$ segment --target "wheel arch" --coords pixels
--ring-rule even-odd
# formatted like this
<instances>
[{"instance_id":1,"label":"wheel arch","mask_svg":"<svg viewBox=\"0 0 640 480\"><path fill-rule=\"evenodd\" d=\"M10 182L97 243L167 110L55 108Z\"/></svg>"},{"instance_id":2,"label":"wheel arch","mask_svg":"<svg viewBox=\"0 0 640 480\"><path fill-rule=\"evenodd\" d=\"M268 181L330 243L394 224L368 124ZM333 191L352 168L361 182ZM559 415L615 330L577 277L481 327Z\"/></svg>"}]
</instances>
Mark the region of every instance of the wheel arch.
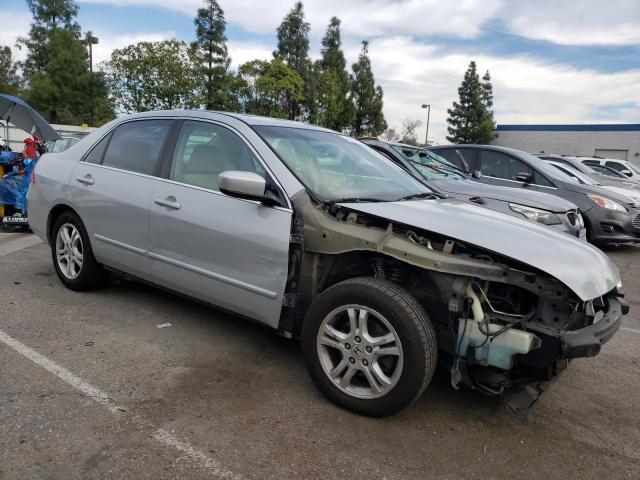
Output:
<instances>
[{"instance_id":1,"label":"wheel arch","mask_svg":"<svg viewBox=\"0 0 640 480\"><path fill-rule=\"evenodd\" d=\"M53 236L53 228L57 220L63 213L68 212L72 212L80 218L77 212L70 205L66 204L58 204L50 210L48 215L46 229L46 234L48 243L51 244Z\"/></svg>"}]
</instances>

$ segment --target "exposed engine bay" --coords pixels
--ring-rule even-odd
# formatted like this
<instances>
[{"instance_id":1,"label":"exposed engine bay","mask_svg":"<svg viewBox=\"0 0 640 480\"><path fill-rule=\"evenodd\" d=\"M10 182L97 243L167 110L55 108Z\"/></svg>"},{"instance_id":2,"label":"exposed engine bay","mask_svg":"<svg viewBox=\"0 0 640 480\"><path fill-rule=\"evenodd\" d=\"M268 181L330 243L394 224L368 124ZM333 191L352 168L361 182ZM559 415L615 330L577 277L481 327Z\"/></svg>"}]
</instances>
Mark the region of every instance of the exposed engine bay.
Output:
<instances>
[{"instance_id":1,"label":"exposed engine bay","mask_svg":"<svg viewBox=\"0 0 640 480\"><path fill-rule=\"evenodd\" d=\"M597 355L602 344L616 332L607 332L604 339L587 335L571 340L571 334L602 321L605 316L628 308L619 298L623 294L617 289L604 296L584 301L559 280L533 267L461 241L352 210L336 204L316 202L304 193L295 199L296 212L291 239L290 265L280 332L287 336L296 336L308 307L316 296L330 286L348 278L370 276L387 279L403 287L417 299L429 316L436 330L441 364L450 370L452 387L466 386L491 395L506 395L508 407L521 416L527 416L547 384L565 368L571 358Z\"/></svg>"}]
</instances>

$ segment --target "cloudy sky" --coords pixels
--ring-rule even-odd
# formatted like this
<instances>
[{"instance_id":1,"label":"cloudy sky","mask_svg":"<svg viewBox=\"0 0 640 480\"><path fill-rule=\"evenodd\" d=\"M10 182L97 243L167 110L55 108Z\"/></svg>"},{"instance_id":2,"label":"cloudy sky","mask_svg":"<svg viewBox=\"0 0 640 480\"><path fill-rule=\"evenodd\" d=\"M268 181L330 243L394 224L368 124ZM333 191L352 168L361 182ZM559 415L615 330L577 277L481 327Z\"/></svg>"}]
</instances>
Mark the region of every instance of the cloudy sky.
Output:
<instances>
[{"instance_id":1,"label":"cloudy sky","mask_svg":"<svg viewBox=\"0 0 640 480\"><path fill-rule=\"evenodd\" d=\"M361 40L368 39L374 72L384 91L385 115L390 126L400 127L403 119L424 119L424 112L420 107L424 102L432 105L430 137L445 144L447 109L455 97L464 72L470 60L475 60L482 72L488 69L493 77L496 119L499 124L522 123L640 123L640 0L634 0L409 0L305 0L305 9L311 28L312 57L319 57L321 39L331 15L342 19L344 48L350 64L357 58ZM78 20L84 30L92 30L101 40L94 53L97 62L107 59L111 50L137 41L176 38L191 41L194 35L193 18L202 0L78 0L80 11ZM219 0L228 20L227 35L234 66L254 58L269 58L275 46L275 29L295 0ZM24 0L0 0L0 44L13 45L15 38L28 32L30 18Z\"/></svg>"}]
</instances>

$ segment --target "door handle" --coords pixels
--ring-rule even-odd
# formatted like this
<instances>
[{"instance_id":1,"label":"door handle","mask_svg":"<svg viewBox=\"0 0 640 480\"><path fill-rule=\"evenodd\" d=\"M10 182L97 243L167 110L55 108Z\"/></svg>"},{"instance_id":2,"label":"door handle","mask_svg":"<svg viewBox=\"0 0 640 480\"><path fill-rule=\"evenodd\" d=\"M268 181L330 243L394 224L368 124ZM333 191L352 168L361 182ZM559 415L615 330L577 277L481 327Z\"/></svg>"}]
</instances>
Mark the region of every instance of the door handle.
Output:
<instances>
[{"instance_id":1,"label":"door handle","mask_svg":"<svg viewBox=\"0 0 640 480\"><path fill-rule=\"evenodd\" d=\"M178 210L181 208L181 204L172 196L169 196L164 199L158 198L154 200L154 203L161 206L174 210Z\"/></svg>"},{"instance_id":2,"label":"door handle","mask_svg":"<svg viewBox=\"0 0 640 480\"><path fill-rule=\"evenodd\" d=\"M93 185L94 183L94 181L91 175L89 174L88 174L83 177L76 177L76 181L86 185Z\"/></svg>"}]
</instances>

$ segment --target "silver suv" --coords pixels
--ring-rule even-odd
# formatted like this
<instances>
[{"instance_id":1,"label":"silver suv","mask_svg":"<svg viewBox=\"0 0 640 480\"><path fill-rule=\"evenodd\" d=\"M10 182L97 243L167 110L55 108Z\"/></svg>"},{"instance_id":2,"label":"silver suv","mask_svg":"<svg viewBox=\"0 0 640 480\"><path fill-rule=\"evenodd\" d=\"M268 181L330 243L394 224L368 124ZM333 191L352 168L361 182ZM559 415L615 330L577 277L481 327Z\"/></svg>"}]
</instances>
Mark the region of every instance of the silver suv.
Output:
<instances>
[{"instance_id":1,"label":"silver suv","mask_svg":"<svg viewBox=\"0 0 640 480\"><path fill-rule=\"evenodd\" d=\"M136 114L107 124L65 152L50 155L37 165L28 198L32 229L51 245L53 264L61 281L72 290L85 290L104 285L108 271L122 272L265 324L287 337L300 338L304 360L315 385L334 403L365 415L380 416L396 413L414 402L430 383L438 357L451 374L453 387L466 386L487 393L512 395L512 408L526 410L539 398L541 386L558 374L572 358L596 355L617 330L628 307L623 303L618 270L600 250L547 227L438 195L383 156L359 142L334 132L295 122L231 114L183 111Z\"/></svg>"}]
</instances>

